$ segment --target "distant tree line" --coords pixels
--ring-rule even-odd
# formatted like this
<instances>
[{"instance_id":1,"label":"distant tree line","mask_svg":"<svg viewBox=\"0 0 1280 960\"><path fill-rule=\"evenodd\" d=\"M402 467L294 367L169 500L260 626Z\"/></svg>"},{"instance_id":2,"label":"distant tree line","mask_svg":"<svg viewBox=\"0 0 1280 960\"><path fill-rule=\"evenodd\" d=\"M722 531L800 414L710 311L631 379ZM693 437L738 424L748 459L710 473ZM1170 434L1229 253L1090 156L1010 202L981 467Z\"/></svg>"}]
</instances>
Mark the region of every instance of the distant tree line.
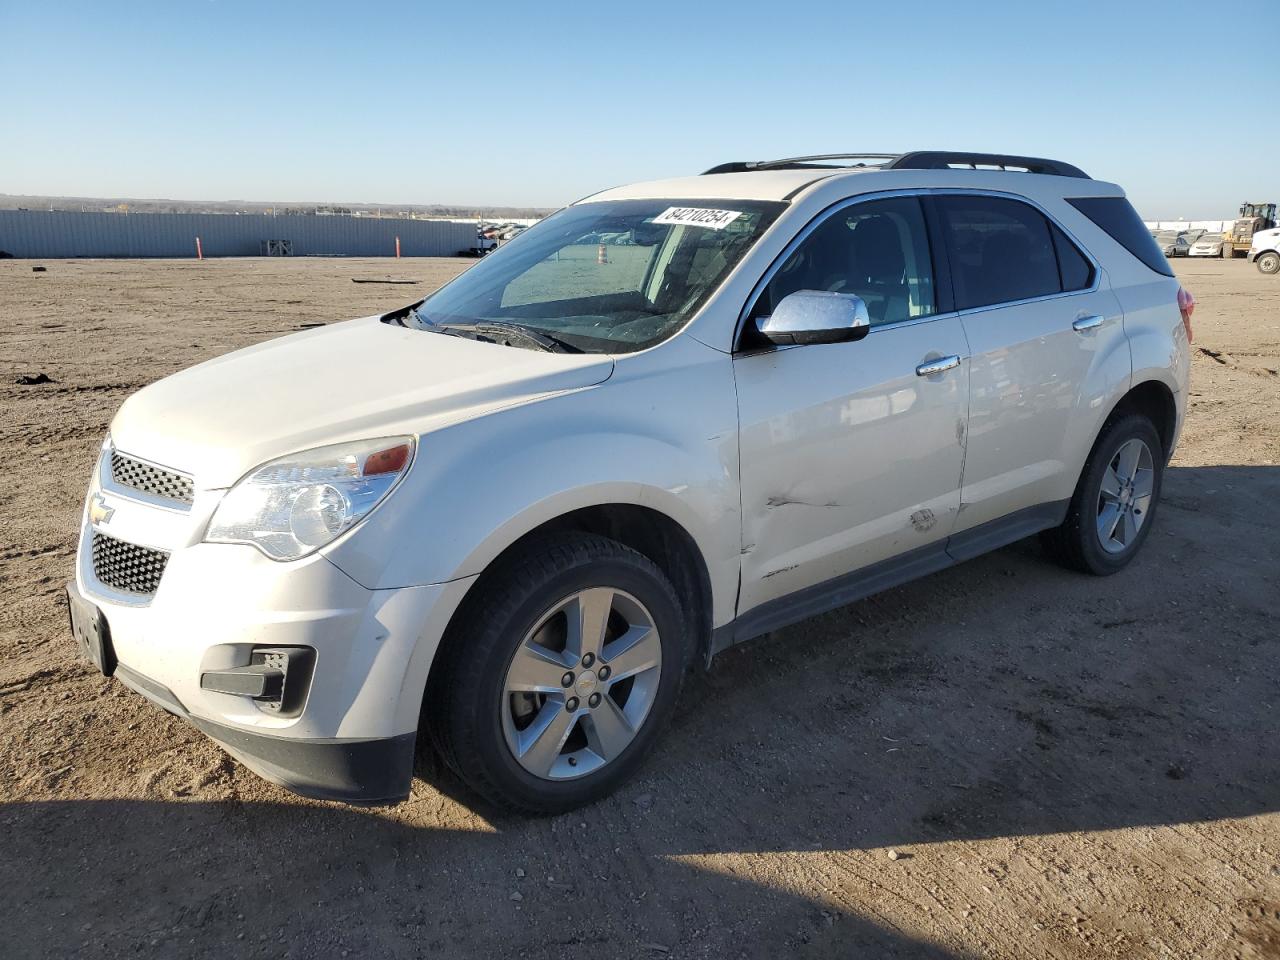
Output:
<instances>
[{"instance_id":1,"label":"distant tree line","mask_svg":"<svg viewBox=\"0 0 1280 960\"><path fill-rule=\"evenodd\" d=\"M549 208L489 206L429 205L400 204L390 205L366 204L306 204L278 205L267 202L231 201L184 201L180 200L29 196L0 194L0 209L58 210L83 212L138 213L176 213L229 214L379 216L386 218L475 218L494 220L543 217L554 211Z\"/></svg>"}]
</instances>

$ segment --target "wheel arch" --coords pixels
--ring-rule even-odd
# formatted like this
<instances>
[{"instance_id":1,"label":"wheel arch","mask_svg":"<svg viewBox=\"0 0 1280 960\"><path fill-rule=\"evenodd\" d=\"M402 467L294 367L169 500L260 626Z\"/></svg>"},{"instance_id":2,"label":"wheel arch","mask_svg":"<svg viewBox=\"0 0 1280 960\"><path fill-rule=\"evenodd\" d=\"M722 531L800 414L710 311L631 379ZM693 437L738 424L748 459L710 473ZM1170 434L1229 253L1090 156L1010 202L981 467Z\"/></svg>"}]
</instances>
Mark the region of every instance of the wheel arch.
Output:
<instances>
[{"instance_id":1,"label":"wheel arch","mask_svg":"<svg viewBox=\"0 0 1280 960\"><path fill-rule=\"evenodd\" d=\"M1177 403L1173 392L1169 386L1159 380L1149 379L1135 385L1119 400L1098 430L1099 437L1108 423L1120 416L1137 413L1147 417L1153 424L1160 437L1166 464L1171 456L1177 436L1178 422Z\"/></svg>"},{"instance_id":2,"label":"wheel arch","mask_svg":"<svg viewBox=\"0 0 1280 960\"><path fill-rule=\"evenodd\" d=\"M612 501L579 507L540 522L516 536L494 553L480 574L469 587L454 611L441 639L441 647L457 641L453 636L454 626L462 621L494 570L506 559L534 542L570 532L591 533L617 541L648 558L668 577L683 603L687 628L693 641L688 652L690 662L704 660L710 644L713 622L713 587L710 570L696 539L686 528L669 514L650 506L627 502ZM430 690L443 660L438 650L427 676L426 689Z\"/></svg>"}]
</instances>

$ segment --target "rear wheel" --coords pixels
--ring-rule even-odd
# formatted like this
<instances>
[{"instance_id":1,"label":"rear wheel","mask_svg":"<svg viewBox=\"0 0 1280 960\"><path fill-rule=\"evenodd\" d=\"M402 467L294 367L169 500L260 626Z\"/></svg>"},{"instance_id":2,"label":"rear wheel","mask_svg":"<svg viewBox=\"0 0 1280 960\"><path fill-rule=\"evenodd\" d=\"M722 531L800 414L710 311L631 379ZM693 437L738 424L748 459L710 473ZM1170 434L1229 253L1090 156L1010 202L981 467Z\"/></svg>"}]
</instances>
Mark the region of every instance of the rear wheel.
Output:
<instances>
[{"instance_id":1,"label":"rear wheel","mask_svg":"<svg viewBox=\"0 0 1280 960\"><path fill-rule=\"evenodd\" d=\"M1068 567L1097 575L1115 574L1132 560L1149 534L1161 491L1164 457L1160 438L1149 419L1136 413L1113 418L1104 428L1086 464L1062 525L1041 535L1042 542L1051 555Z\"/></svg>"},{"instance_id":2,"label":"rear wheel","mask_svg":"<svg viewBox=\"0 0 1280 960\"><path fill-rule=\"evenodd\" d=\"M529 545L486 574L448 635L438 676L433 678L427 721L431 735L444 759L471 788L499 806L535 813L558 813L588 803L614 790L637 769L672 713L687 659L683 613L672 585L652 561L619 543L593 535L572 534Z\"/></svg>"},{"instance_id":3,"label":"rear wheel","mask_svg":"<svg viewBox=\"0 0 1280 960\"><path fill-rule=\"evenodd\" d=\"M1274 274L1280 272L1280 253L1272 251L1262 254L1257 258L1256 263L1258 270L1265 274Z\"/></svg>"}]
</instances>

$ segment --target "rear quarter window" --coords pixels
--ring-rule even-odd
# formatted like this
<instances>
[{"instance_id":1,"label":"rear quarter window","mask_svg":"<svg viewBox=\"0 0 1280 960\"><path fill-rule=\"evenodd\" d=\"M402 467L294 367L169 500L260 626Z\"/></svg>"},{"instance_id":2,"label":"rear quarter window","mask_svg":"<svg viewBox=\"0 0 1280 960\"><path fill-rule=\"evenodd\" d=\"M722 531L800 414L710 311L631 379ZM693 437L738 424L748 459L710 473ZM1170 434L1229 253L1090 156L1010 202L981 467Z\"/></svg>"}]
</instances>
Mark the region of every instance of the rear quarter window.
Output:
<instances>
[{"instance_id":1,"label":"rear quarter window","mask_svg":"<svg viewBox=\"0 0 1280 960\"><path fill-rule=\"evenodd\" d=\"M1174 274L1161 250L1128 200L1122 197L1095 197L1091 198L1067 198L1067 202L1077 209L1135 257L1156 273L1170 277Z\"/></svg>"},{"instance_id":2,"label":"rear quarter window","mask_svg":"<svg viewBox=\"0 0 1280 960\"><path fill-rule=\"evenodd\" d=\"M1051 223L1050 227L1057 253L1063 291L1068 292L1084 290L1090 287L1094 280L1094 269L1092 264L1068 237L1055 225Z\"/></svg>"}]
</instances>

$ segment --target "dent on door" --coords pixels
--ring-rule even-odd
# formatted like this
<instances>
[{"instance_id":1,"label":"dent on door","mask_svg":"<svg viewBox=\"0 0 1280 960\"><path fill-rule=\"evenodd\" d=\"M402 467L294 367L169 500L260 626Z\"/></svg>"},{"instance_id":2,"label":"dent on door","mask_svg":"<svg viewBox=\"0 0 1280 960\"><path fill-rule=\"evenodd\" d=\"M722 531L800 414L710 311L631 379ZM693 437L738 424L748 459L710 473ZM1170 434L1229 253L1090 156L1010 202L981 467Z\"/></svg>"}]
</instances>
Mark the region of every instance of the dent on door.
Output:
<instances>
[{"instance_id":1,"label":"dent on door","mask_svg":"<svg viewBox=\"0 0 1280 960\"><path fill-rule=\"evenodd\" d=\"M968 363L931 376L917 376L917 364L967 352L957 320L949 319L904 328L876 330L862 343L794 348L735 360L740 402L744 546L740 614L753 606L946 538L958 512L966 429Z\"/></svg>"}]
</instances>

